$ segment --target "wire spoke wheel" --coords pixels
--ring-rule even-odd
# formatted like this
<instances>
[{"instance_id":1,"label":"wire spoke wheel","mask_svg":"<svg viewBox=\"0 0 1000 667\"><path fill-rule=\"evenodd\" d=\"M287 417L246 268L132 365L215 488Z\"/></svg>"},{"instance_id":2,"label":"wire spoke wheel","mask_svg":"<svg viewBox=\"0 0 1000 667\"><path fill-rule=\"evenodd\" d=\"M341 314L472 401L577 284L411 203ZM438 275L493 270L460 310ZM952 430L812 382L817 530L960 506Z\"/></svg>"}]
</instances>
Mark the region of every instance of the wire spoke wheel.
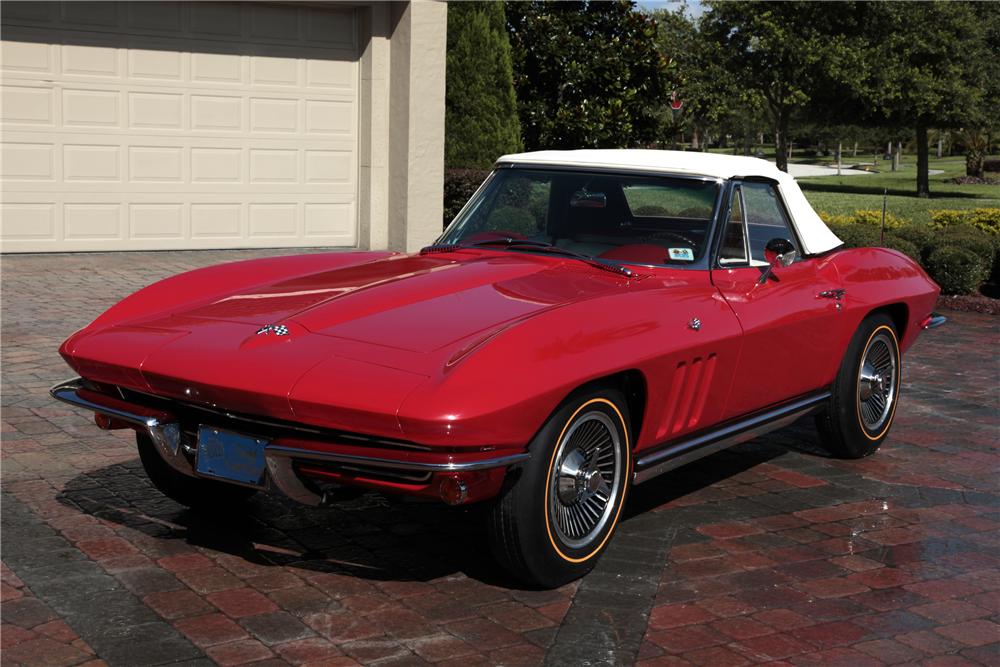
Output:
<instances>
[{"instance_id":1,"label":"wire spoke wheel","mask_svg":"<svg viewBox=\"0 0 1000 667\"><path fill-rule=\"evenodd\" d=\"M870 431L879 431L891 416L897 388L899 363L896 346L889 334L883 332L873 336L863 355L858 377L857 399L858 405L858 413L865 428Z\"/></svg>"},{"instance_id":2,"label":"wire spoke wheel","mask_svg":"<svg viewBox=\"0 0 1000 667\"><path fill-rule=\"evenodd\" d=\"M551 521L562 541L572 548L586 547L603 531L617 506L623 465L622 446L618 431L604 412L592 411L579 416L565 433L559 443L548 487L548 509Z\"/></svg>"}]
</instances>

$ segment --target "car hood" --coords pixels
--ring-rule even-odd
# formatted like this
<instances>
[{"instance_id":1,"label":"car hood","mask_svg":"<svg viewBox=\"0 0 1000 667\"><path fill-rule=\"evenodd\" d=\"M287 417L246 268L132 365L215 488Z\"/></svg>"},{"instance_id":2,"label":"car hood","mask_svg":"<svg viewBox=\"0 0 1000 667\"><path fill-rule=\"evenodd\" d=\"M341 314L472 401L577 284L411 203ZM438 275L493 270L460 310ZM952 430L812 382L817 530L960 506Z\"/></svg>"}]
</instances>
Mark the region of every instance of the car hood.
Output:
<instances>
[{"instance_id":1,"label":"car hood","mask_svg":"<svg viewBox=\"0 0 1000 667\"><path fill-rule=\"evenodd\" d=\"M317 334L413 352L432 352L465 338L554 307L621 288L621 279L582 264L527 254L497 253L459 255L455 254L394 256L363 264L329 270L239 290L205 303L174 309L169 316L148 323L160 328L193 328L204 322L226 322L250 325L258 329L268 325L289 327L293 334Z\"/></svg>"},{"instance_id":2,"label":"car hood","mask_svg":"<svg viewBox=\"0 0 1000 667\"><path fill-rule=\"evenodd\" d=\"M573 260L517 253L462 251L445 254L398 256L271 281L167 309L167 311L85 331L73 341L66 360L86 378L183 400L332 427L387 435L398 429L396 409L411 392L495 333L545 310L624 289L626 279Z\"/></svg>"}]
</instances>

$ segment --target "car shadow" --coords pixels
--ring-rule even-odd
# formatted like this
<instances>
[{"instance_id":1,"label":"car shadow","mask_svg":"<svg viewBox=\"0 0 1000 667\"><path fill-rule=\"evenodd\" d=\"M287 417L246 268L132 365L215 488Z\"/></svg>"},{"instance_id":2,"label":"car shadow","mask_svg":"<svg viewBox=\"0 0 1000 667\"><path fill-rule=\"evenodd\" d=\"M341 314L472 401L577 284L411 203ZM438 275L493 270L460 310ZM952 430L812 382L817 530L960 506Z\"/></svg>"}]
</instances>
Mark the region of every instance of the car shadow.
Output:
<instances>
[{"instance_id":1,"label":"car shadow","mask_svg":"<svg viewBox=\"0 0 1000 667\"><path fill-rule=\"evenodd\" d=\"M321 573L339 573L374 581L428 581L460 573L485 584L508 588L525 589L497 566L489 551L485 504L458 508L372 492L345 491L331 505L320 508L305 507L277 495L257 494L239 511L191 511L161 495L149 482L138 459L111 465L70 479L56 500L105 521L125 526L150 538L134 540L154 558L178 551L172 541L227 554L258 565L291 567ZM797 424L770 435L716 454L663 475L632 490L623 514L624 522L787 454L789 447L808 446L817 439Z\"/></svg>"}]
</instances>

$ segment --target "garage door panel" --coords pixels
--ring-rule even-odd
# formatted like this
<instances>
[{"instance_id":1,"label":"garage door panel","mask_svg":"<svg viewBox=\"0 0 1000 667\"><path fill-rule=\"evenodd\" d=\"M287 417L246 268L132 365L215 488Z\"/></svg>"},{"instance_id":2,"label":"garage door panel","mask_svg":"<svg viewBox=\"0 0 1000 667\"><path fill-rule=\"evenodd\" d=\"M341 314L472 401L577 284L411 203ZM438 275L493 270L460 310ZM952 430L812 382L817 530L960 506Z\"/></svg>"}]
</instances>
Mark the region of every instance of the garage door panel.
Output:
<instances>
[{"instance_id":1,"label":"garage door panel","mask_svg":"<svg viewBox=\"0 0 1000 667\"><path fill-rule=\"evenodd\" d=\"M46 74L55 74L53 46L47 43L25 42L14 42L4 41L0 47L0 70L6 73L21 72L26 72L36 75L41 73Z\"/></svg>"},{"instance_id":2,"label":"garage door panel","mask_svg":"<svg viewBox=\"0 0 1000 667\"><path fill-rule=\"evenodd\" d=\"M5 201L0 208L0 232L7 243L17 243L17 250L27 252L47 252L65 250L66 244L78 251L160 249L182 242L185 249L245 247L256 238L268 239L261 247L290 247L310 245L350 246L356 244L356 207L353 197L308 202L271 197L220 202L214 197L194 196L185 201L170 201L161 194L147 193L125 202L107 200L98 194L68 193L55 201L22 201L29 196L21 196L19 201Z\"/></svg>"},{"instance_id":3,"label":"garage door panel","mask_svg":"<svg viewBox=\"0 0 1000 667\"><path fill-rule=\"evenodd\" d=\"M229 3L144 3L96 6L5 6L0 68L3 72L2 105L4 202L0 212L0 232L4 251L33 251L292 246L309 244L354 245L357 239L358 123L357 21L353 9Z\"/></svg>"}]
</instances>

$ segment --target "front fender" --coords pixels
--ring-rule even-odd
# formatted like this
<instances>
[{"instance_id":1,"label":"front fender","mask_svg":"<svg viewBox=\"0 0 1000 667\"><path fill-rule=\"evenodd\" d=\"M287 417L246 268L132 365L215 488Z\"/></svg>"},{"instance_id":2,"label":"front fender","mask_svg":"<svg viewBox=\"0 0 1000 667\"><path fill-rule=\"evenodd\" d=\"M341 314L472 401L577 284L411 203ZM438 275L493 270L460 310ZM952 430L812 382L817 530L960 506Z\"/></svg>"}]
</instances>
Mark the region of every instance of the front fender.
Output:
<instances>
[{"instance_id":1,"label":"front fender","mask_svg":"<svg viewBox=\"0 0 1000 667\"><path fill-rule=\"evenodd\" d=\"M524 448L566 396L585 383L622 371L637 370L645 377L648 391L646 416L637 442L640 448L663 436L663 406L668 403L669 382L680 364L712 357L716 377L703 423L725 403L731 367L738 356L740 326L731 310L713 289L692 286L609 295L552 309L494 333L455 364L429 380L403 402L397 415L405 438L426 444L510 448ZM693 315L702 321L701 331L688 326ZM698 425L683 423L678 427L687 430Z\"/></svg>"}]
</instances>

